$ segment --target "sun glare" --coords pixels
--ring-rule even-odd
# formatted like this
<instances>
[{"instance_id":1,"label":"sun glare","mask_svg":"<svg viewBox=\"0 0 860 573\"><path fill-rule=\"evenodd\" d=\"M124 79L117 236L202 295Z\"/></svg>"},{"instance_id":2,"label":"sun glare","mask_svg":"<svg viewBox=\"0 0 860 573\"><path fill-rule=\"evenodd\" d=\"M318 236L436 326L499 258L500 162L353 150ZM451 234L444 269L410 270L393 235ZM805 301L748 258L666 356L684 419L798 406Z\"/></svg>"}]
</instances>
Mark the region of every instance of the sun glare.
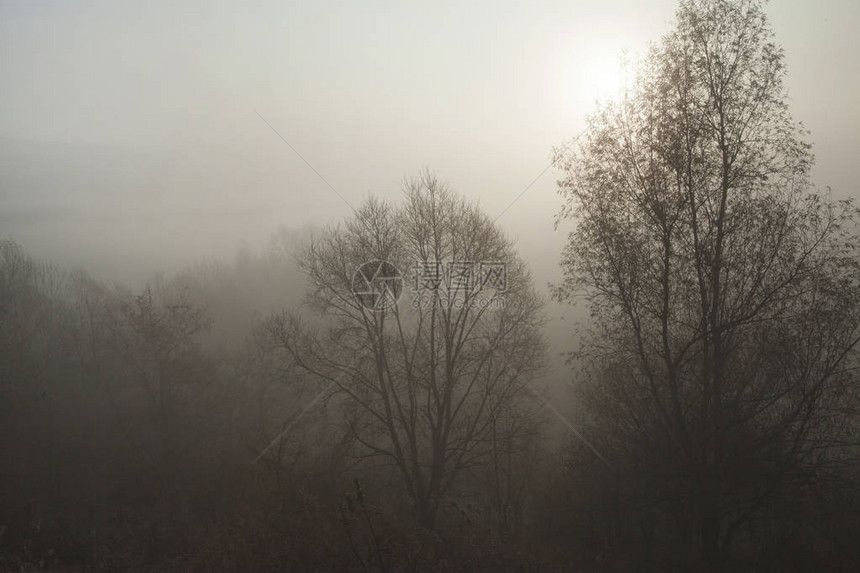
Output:
<instances>
[{"instance_id":1,"label":"sun glare","mask_svg":"<svg viewBox=\"0 0 860 573\"><path fill-rule=\"evenodd\" d=\"M623 87L623 76L619 58L597 58L584 67L583 72L579 77L581 89L592 97L602 101L612 99L616 99L621 96Z\"/></svg>"},{"instance_id":2,"label":"sun glare","mask_svg":"<svg viewBox=\"0 0 860 573\"><path fill-rule=\"evenodd\" d=\"M555 80L556 89L561 90L560 97L562 105L576 109L590 108L596 100L602 102L618 100L622 97L625 84L625 76L622 66L621 53L616 45L602 46L598 44L587 54L580 53L566 61L557 68L562 72L556 75Z\"/></svg>"}]
</instances>

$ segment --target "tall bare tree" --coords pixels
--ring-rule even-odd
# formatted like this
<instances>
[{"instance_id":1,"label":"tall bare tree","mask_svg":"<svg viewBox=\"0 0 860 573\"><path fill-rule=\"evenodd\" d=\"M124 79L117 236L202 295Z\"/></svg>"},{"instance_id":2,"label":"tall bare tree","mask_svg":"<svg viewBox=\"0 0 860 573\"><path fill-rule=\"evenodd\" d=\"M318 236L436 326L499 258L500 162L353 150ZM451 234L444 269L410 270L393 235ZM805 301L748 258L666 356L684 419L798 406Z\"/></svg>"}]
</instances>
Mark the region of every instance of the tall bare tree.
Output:
<instances>
[{"instance_id":1,"label":"tall bare tree","mask_svg":"<svg viewBox=\"0 0 860 573\"><path fill-rule=\"evenodd\" d=\"M585 345L602 382L592 388L617 447L659 467L666 497L682 514L680 533L689 532L711 571L722 570L735 531L790 483L809 478L829 439L842 390L850 378L850 363L860 335L860 278L853 206L834 201L811 186L808 176L813 159L802 128L792 120L786 103L784 53L775 43L760 2L749 0L684 0L678 10L676 27L649 53L624 99L601 108L590 120L587 135L573 152L558 152L555 163L564 173L559 192L567 199L559 219L574 219L577 225L561 260L566 276L559 295L568 300L584 294L591 306L595 336Z\"/></svg>"},{"instance_id":2,"label":"tall bare tree","mask_svg":"<svg viewBox=\"0 0 860 573\"><path fill-rule=\"evenodd\" d=\"M499 426L517 414L525 385L538 370L544 346L539 334L541 302L534 292L529 272L499 228L476 207L459 198L428 171L405 184L404 204L397 206L371 199L342 225L328 229L311 240L299 258L309 283L308 304L318 312L319 325L309 329L293 315L279 314L268 323L272 338L300 368L330 383L351 405L348 423L363 455L387 462L395 467L423 525L434 527L440 502L472 468L489 463L514 439L497 440ZM403 278L382 279L356 274L360 267L366 273ZM403 293L398 304L392 304L398 293Z\"/></svg>"}]
</instances>

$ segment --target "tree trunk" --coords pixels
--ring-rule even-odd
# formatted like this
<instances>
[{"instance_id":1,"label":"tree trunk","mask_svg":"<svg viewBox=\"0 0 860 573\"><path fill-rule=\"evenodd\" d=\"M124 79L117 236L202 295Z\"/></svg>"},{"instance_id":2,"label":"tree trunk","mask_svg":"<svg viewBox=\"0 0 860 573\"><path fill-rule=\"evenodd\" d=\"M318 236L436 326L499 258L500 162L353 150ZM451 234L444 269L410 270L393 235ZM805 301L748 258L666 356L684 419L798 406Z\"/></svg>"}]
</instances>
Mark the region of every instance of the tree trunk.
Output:
<instances>
[{"instance_id":1,"label":"tree trunk","mask_svg":"<svg viewBox=\"0 0 860 573\"><path fill-rule=\"evenodd\" d=\"M720 541L720 522L716 506L712 500L706 500L700 528L701 528L701 542L702 554L707 573L723 573L724 557Z\"/></svg>"}]
</instances>

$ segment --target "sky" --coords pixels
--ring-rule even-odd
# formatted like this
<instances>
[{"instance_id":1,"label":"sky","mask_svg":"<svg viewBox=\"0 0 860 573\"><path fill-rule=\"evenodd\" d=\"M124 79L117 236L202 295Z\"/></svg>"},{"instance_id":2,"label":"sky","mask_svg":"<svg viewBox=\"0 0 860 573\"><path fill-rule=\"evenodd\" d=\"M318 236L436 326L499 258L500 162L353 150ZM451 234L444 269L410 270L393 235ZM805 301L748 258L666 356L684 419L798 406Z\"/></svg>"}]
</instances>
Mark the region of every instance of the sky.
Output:
<instances>
[{"instance_id":1,"label":"sky","mask_svg":"<svg viewBox=\"0 0 860 573\"><path fill-rule=\"evenodd\" d=\"M13 237L30 253L65 266L86 266L97 278L141 281L161 270L170 272L198 259L231 259L242 244L261 249L278 226L303 227L338 221L370 194L397 199L403 178L428 166L460 193L475 200L513 237L540 285L559 279L557 264L566 229L552 226L560 203L554 184L559 174L549 167L552 149L580 133L596 99L611 97L618 82L618 61L624 50L632 60L670 29L677 2L632 0L499 2L256 2L157 2L1 0L0 17L0 237ZM854 0L807 2L774 0L766 7L778 42L785 48L792 113L810 129L817 160L813 178L840 197L857 196L860 177L860 63L860 4Z\"/></svg>"}]
</instances>

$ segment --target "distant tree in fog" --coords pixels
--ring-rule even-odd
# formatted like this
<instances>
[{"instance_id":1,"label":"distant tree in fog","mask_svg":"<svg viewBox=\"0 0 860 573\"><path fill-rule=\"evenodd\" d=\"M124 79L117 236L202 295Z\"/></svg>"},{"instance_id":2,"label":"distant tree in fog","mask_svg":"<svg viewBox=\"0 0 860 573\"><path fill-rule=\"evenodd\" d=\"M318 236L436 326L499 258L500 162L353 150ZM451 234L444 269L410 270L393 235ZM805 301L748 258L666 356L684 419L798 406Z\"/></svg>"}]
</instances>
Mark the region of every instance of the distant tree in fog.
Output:
<instances>
[{"instance_id":1,"label":"distant tree in fog","mask_svg":"<svg viewBox=\"0 0 860 573\"><path fill-rule=\"evenodd\" d=\"M161 283L154 288L148 285L139 295L128 297L120 304L120 326L124 330L123 343L119 350L134 380L139 383L150 405L151 421L160 438L162 454L166 455L172 448L173 432L182 406L188 403L191 386L207 384L210 369L195 336L209 328L210 322L203 307L189 299L181 285L171 290Z\"/></svg>"},{"instance_id":2,"label":"distant tree in fog","mask_svg":"<svg viewBox=\"0 0 860 573\"><path fill-rule=\"evenodd\" d=\"M479 467L496 467L496 479L519 479L507 469L533 433L536 417L530 415L525 386L539 369L544 346L539 332L541 303L534 290L529 272L499 228L481 210L460 198L428 172L407 182L402 206L369 199L344 224L328 228L310 240L300 256L300 266L310 282L307 302L320 323L309 327L292 314L275 315L268 323L270 338L299 368L328 382L351 405L346 423L359 446L359 455L394 467L423 524L434 527L441 501L457 487L465 485ZM356 271L366 262L386 261L401 271L403 293L399 304L369 309L368 300L354 294ZM506 288L491 285L477 271L471 283L455 288L441 283L417 295L410 290L423 271L437 272L442 264L466 262L504 262L506 271ZM510 490L497 483L499 503L508 503Z\"/></svg>"}]
</instances>

